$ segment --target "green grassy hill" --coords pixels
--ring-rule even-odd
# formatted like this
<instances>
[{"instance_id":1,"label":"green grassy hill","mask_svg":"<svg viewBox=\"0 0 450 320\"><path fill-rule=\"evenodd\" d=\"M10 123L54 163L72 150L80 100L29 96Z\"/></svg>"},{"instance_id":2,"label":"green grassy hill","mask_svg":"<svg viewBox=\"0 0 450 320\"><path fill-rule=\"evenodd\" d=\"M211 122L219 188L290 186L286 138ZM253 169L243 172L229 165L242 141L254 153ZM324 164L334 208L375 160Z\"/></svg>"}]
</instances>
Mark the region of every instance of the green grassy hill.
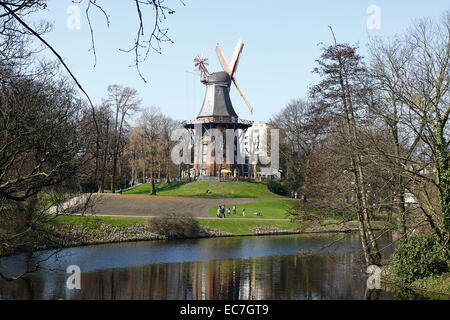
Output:
<instances>
[{"instance_id":1,"label":"green grassy hill","mask_svg":"<svg viewBox=\"0 0 450 320\"><path fill-rule=\"evenodd\" d=\"M254 234L254 227L276 228L284 230L293 230L298 229L299 225L290 221L285 215L295 202L291 199L274 194L269 191L265 183L241 181L232 182L204 181L186 183L174 182L169 185L162 183L156 185L157 195L188 196L213 197L223 198L220 203L231 209L236 198L253 198L253 202L242 204L237 204L237 214L220 219L216 217L218 205L208 209L209 218L197 218L201 226L230 233L234 235L243 235ZM145 217L116 217L98 216L92 217L68 216L58 218L57 224L79 225L90 228L98 228L101 223L121 227L136 225L145 225L149 219ZM124 194L135 194L148 195L150 190L150 184L143 184L131 189L124 191ZM336 228L336 221L329 220L328 227L322 227L322 231L328 229L332 230ZM345 224L348 227L355 227L357 222ZM245 206L246 216L242 217L242 210ZM261 212L263 216L256 216L254 212ZM317 232L315 225L310 229ZM206 190L210 190L212 192L206 195Z\"/></svg>"},{"instance_id":2,"label":"green grassy hill","mask_svg":"<svg viewBox=\"0 0 450 320\"><path fill-rule=\"evenodd\" d=\"M216 218L218 206L211 207L208 212L211 217L217 219L199 219L202 226L233 233L234 234L252 234L251 228L256 226L273 227L277 227L283 229L294 229L298 227L296 224L290 222L286 215L287 210L292 207L293 201L288 198L277 195L269 191L266 184L262 182L234 181L197 181L189 183L174 182L169 185L162 183L156 185L157 195L190 196L208 197L227 198L222 204L232 209L233 204L233 199L240 198L254 198L254 202L243 204L237 204L237 215L232 214L224 219L220 219ZM149 194L150 190L150 184L143 184L123 192L126 194ZM246 216L242 217L242 209L246 208ZM261 212L262 216L255 215L256 212ZM210 193L206 193L208 189Z\"/></svg>"},{"instance_id":3,"label":"green grassy hill","mask_svg":"<svg viewBox=\"0 0 450 320\"><path fill-rule=\"evenodd\" d=\"M225 181L221 182L215 181L196 181L188 183L174 182L169 185L162 183L156 185L156 190L158 195L169 195L192 196L218 197L231 198L263 198L267 197L274 198L280 198L268 190L266 184L261 182L233 181ZM150 184L143 184L123 192L125 194L149 194L150 190ZM209 190L211 193L207 194L205 190Z\"/></svg>"},{"instance_id":4,"label":"green grassy hill","mask_svg":"<svg viewBox=\"0 0 450 320\"><path fill-rule=\"evenodd\" d=\"M169 185L165 184L158 184L156 187L158 195L198 196L207 197L231 198L222 204L232 209L233 203L232 198L253 198L257 201L250 203L237 205L237 214L231 216L231 218L252 219L256 218L260 220L271 219L286 219L286 212L292 205L292 201L288 198L277 195L269 191L266 184L262 182L232 181L225 181L221 182L215 181L194 181L196 182L184 183L176 182ZM126 194L148 194L150 189L150 184L144 184L123 192ZM209 213L212 217L216 216L218 205L209 209ZM242 217L242 209L246 208L246 216ZM261 212L263 216L255 216L255 212ZM207 194L206 190L212 192Z\"/></svg>"}]
</instances>

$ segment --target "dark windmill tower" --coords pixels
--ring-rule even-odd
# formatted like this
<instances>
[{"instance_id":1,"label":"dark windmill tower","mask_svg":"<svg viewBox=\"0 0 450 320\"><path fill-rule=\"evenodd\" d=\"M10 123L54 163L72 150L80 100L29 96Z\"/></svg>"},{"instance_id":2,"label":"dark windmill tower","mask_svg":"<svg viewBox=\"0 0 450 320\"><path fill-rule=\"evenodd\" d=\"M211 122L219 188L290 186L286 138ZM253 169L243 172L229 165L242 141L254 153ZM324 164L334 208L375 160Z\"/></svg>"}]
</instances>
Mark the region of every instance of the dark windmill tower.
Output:
<instances>
[{"instance_id":1,"label":"dark windmill tower","mask_svg":"<svg viewBox=\"0 0 450 320\"><path fill-rule=\"evenodd\" d=\"M207 177L228 176L242 176L244 171L248 171L244 164L238 164L236 160L239 146L239 137L234 137L233 148L231 152L233 159L230 163L226 163L226 129L236 130L240 129L242 136L248 128L252 126L252 122L240 119L234 109L229 94L232 81L252 114L252 108L242 93L236 82L234 75L236 71L240 55L244 45L240 39L236 46L230 63L228 63L219 44L217 44L216 49L219 60L224 71L219 72L209 73L206 67L208 65L207 60L203 55L197 56L194 60L195 66L198 67L201 73L201 82L206 85L206 91L204 100L200 111L195 121L184 122L184 127L191 130L201 128L201 147L197 158L199 161L193 165L196 173L201 180ZM219 164L216 160L216 150L208 149L208 145L214 142L213 137L204 134L214 131L221 131L223 139L223 162Z\"/></svg>"}]
</instances>

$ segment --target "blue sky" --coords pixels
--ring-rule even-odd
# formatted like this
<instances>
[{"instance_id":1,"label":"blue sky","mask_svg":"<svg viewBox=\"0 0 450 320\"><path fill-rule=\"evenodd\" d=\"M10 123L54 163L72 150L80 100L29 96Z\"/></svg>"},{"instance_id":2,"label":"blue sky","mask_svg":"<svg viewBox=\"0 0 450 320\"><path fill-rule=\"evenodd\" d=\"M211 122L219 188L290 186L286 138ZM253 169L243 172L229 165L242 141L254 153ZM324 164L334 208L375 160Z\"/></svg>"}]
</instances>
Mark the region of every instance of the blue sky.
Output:
<instances>
[{"instance_id":1,"label":"blue sky","mask_svg":"<svg viewBox=\"0 0 450 320\"><path fill-rule=\"evenodd\" d=\"M98 62L94 68L94 57L90 51L90 32L86 18L82 14L80 28L72 30L67 27L67 9L73 2L69 0L51 0L47 11L36 17L48 20L54 24L53 31L45 36L64 58L95 103L100 103L109 84L119 84L137 89L145 107L158 106L166 114L178 120L194 119L200 110L204 94L204 86L199 81L199 77L192 74L194 56L203 52L209 59L209 72L222 71L215 53L215 45L219 41L229 61L237 40L242 39L245 45L236 75L237 82L254 109L253 117L233 87L230 94L234 107L240 118L256 121L266 121L294 98L305 97L309 86L319 80L311 72L320 53L318 43L330 43L332 39L327 25L332 26L339 42L360 43L362 56L366 51L365 46L370 35L388 37L405 30L414 18L427 17L438 19L445 10L449 10L448 2L439 0L425 1L382 1L372 0L324 1L285 1L251 0L241 1L183 0L184 4L177 0L166 0L165 4L177 12L168 16L163 25L167 27L174 44L166 43L162 45L162 55L152 51L147 61L140 66L149 83L143 82L132 65L134 56L118 50L131 48L138 26L135 8L132 0L98 0L110 16L111 24L108 29L100 12L92 11ZM380 29L367 29L366 23L370 16L366 11L371 4L380 7ZM153 18L148 11L144 24L148 33L153 23Z\"/></svg>"}]
</instances>

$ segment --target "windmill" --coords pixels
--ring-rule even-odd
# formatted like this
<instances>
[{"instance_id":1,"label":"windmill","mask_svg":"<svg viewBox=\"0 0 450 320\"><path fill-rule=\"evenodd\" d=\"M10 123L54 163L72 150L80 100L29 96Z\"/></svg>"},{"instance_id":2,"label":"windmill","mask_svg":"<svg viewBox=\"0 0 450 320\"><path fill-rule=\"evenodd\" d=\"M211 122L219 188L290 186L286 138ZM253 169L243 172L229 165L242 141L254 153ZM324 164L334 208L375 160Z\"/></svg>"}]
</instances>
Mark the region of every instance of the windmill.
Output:
<instances>
[{"instance_id":1,"label":"windmill","mask_svg":"<svg viewBox=\"0 0 450 320\"><path fill-rule=\"evenodd\" d=\"M202 148L198 150L198 159L209 159L207 158L216 152L214 151L210 155L204 146L212 143L214 137L208 137L209 132L221 132L224 138L228 129L232 130L239 133L239 139L236 138L233 145L234 150L227 150L225 154L232 154L232 158L237 159L239 141L244 135L246 130L252 126L252 122L247 120L240 119L234 109L231 101L229 93L232 81L251 113L253 114L253 110L250 104L244 96L235 79L235 75L244 44L240 39L235 48L232 56L230 62L228 62L219 44L216 47L216 52L223 71L210 73L207 68L208 64L208 59L202 54L197 55L194 60L195 67L200 71L201 77L200 81L206 86L205 96L200 111L195 120L191 121L184 121L183 126L191 132L192 136L200 130L202 141ZM223 172L232 172L236 170L236 176L243 176L244 172L249 172L248 166L244 168L244 164L238 164L235 160L229 163L225 162L217 162L214 160L211 162L202 162L194 164L195 170L198 170L200 179L206 177L221 176Z\"/></svg>"},{"instance_id":2,"label":"windmill","mask_svg":"<svg viewBox=\"0 0 450 320\"><path fill-rule=\"evenodd\" d=\"M230 63L229 64L227 60L219 43L217 43L216 48L216 52L220 63L224 71L230 76L231 80L234 84L240 95L242 97L250 112L253 116L253 109L248 101L243 94L234 77L244 45L243 40L238 40L233 53ZM204 54L198 54L194 60L195 67L199 69L201 73L201 82L207 85L207 78L210 74L206 67L208 64L207 59Z\"/></svg>"}]
</instances>

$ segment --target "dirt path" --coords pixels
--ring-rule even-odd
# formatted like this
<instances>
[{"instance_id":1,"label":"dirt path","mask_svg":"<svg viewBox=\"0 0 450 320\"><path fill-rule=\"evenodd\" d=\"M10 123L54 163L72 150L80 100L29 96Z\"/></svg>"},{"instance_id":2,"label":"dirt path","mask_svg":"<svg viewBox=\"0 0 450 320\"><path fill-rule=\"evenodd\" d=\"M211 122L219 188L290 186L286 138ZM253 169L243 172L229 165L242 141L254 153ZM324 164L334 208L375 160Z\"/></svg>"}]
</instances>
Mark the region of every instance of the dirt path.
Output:
<instances>
[{"instance_id":1,"label":"dirt path","mask_svg":"<svg viewBox=\"0 0 450 320\"><path fill-rule=\"evenodd\" d=\"M242 204L256 201L256 199L246 198L215 198L180 196L160 196L138 195L100 195L94 206L94 211L96 215L115 216L142 216L146 217L155 216L164 216L170 213L176 213L194 217L210 217L208 213L208 209L219 204L223 204L231 208L233 204Z\"/></svg>"}]
</instances>

